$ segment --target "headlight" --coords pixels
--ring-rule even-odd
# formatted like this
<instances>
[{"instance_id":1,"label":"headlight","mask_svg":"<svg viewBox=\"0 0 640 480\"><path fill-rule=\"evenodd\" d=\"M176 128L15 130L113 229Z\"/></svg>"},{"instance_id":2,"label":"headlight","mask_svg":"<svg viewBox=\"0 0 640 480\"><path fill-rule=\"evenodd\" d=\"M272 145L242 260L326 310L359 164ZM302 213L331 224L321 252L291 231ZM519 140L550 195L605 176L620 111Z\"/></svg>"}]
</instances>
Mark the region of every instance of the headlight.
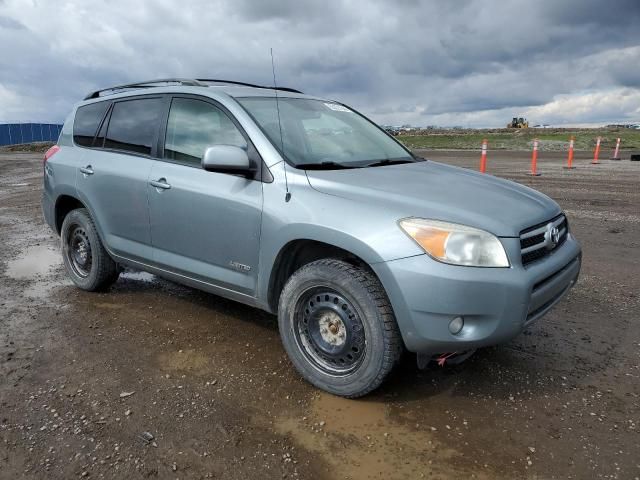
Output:
<instances>
[{"instance_id":1,"label":"headlight","mask_svg":"<svg viewBox=\"0 0 640 480\"><path fill-rule=\"evenodd\" d=\"M458 265L482 267L510 267L503 245L497 237L485 231L467 226L440 221L415 218L407 218L399 222L400 227L428 254L433 258L444 263Z\"/></svg>"}]
</instances>

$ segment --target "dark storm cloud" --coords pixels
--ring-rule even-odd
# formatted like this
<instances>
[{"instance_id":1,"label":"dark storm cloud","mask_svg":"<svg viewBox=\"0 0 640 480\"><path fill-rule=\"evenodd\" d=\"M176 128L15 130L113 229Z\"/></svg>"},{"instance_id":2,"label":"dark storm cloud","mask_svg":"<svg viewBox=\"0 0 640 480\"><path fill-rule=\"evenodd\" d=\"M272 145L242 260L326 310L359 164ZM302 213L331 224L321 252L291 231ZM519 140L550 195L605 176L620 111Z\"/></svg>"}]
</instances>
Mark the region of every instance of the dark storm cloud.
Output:
<instances>
[{"instance_id":1,"label":"dark storm cloud","mask_svg":"<svg viewBox=\"0 0 640 480\"><path fill-rule=\"evenodd\" d=\"M17 0L0 1L0 44L5 47L0 58L0 119L61 119L75 102L91 89L134 80L168 76L229 78L267 84L272 82L269 49L273 47L279 83L349 103L383 123L500 125L513 115L532 115L534 123L597 122L618 112L619 121L640 117L640 70L640 4L636 1L605 2L588 0L522 2L482 1L443 2L414 0L320 1L199 0L181 5L165 0L131 3L123 0L106 3L96 0L30 4Z\"/></svg>"}]
</instances>

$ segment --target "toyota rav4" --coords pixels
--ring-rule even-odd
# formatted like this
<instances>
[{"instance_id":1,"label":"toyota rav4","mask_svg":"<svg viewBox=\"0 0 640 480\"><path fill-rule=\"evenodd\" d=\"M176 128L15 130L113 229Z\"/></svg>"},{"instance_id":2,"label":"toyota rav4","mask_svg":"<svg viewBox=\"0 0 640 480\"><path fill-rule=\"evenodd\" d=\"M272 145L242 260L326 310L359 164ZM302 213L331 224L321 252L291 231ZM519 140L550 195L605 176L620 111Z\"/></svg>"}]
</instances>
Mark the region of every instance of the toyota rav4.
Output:
<instances>
[{"instance_id":1,"label":"toyota rav4","mask_svg":"<svg viewBox=\"0 0 640 480\"><path fill-rule=\"evenodd\" d=\"M292 363L305 379L330 393L348 397L362 396L379 386L398 361L403 349L417 353L420 364L434 358L463 358L475 349L508 341L548 312L578 279L582 252L559 205L547 196L516 183L419 158L362 114L338 102L310 96L289 88L273 88L220 80L170 79L118 86L94 92L78 104L65 122L58 143L45 154L43 208L45 220L61 237L61 251L68 274L77 286L88 291L104 290L114 283L123 267L135 268L277 314L281 340Z\"/></svg>"}]
</instances>

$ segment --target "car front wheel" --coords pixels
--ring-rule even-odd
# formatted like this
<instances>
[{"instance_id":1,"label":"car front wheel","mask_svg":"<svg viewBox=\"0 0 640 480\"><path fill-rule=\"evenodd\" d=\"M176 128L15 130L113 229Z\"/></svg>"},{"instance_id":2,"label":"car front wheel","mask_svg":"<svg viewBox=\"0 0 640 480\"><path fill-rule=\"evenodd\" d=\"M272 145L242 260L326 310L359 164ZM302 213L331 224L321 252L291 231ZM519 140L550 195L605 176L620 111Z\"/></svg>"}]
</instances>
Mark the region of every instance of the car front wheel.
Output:
<instances>
[{"instance_id":1,"label":"car front wheel","mask_svg":"<svg viewBox=\"0 0 640 480\"><path fill-rule=\"evenodd\" d=\"M323 259L305 265L291 276L281 294L278 313L280 334L286 351L295 367L306 380L318 387L335 395L353 398L365 395L379 386L397 362L402 351L400 335L389 300L381 284L370 271L337 259Z\"/></svg>"}]
</instances>

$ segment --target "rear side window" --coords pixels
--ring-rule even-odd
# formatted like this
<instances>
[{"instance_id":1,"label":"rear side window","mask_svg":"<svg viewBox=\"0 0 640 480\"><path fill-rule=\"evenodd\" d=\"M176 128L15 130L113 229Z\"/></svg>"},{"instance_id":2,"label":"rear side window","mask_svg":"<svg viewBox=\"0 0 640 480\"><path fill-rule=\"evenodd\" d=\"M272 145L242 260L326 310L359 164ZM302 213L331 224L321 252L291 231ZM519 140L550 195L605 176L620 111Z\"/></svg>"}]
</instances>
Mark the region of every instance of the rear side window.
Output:
<instances>
[{"instance_id":1,"label":"rear side window","mask_svg":"<svg viewBox=\"0 0 640 480\"><path fill-rule=\"evenodd\" d=\"M152 146L155 141L160 118L162 114L162 98L146 98L118 102L114 104L110 119L104 144L104 148L127 151L141 154L150 155L152 150Z\"/></svg>"},{"instance_id":2,"label":"rear side window","mask_svg":"<svg viewBox=\"0 0 640 480\"><path fill-rule=\"evenodd\" d=\"M91 147L94 137L102 119L108 108L110 102L98 102L91 104L82 106L77 109L74 124L73 135L74 143L81 146Z\"/></svg>"},{"instance_id":3,"label":"rear side window","mask_svg":"<svg viewBox=\"0 0 640 480\"><path fill-rule=\"evenodd\" d=\"M210 103L195 99L181 98L174 98L171 103L165 139L164 157L168 159L194 166L200 166L202 156L207 147L215 145L232 145L247 148L247 143L242 134L228 116L222 111Z\"/></svg>"}]
</instances>

